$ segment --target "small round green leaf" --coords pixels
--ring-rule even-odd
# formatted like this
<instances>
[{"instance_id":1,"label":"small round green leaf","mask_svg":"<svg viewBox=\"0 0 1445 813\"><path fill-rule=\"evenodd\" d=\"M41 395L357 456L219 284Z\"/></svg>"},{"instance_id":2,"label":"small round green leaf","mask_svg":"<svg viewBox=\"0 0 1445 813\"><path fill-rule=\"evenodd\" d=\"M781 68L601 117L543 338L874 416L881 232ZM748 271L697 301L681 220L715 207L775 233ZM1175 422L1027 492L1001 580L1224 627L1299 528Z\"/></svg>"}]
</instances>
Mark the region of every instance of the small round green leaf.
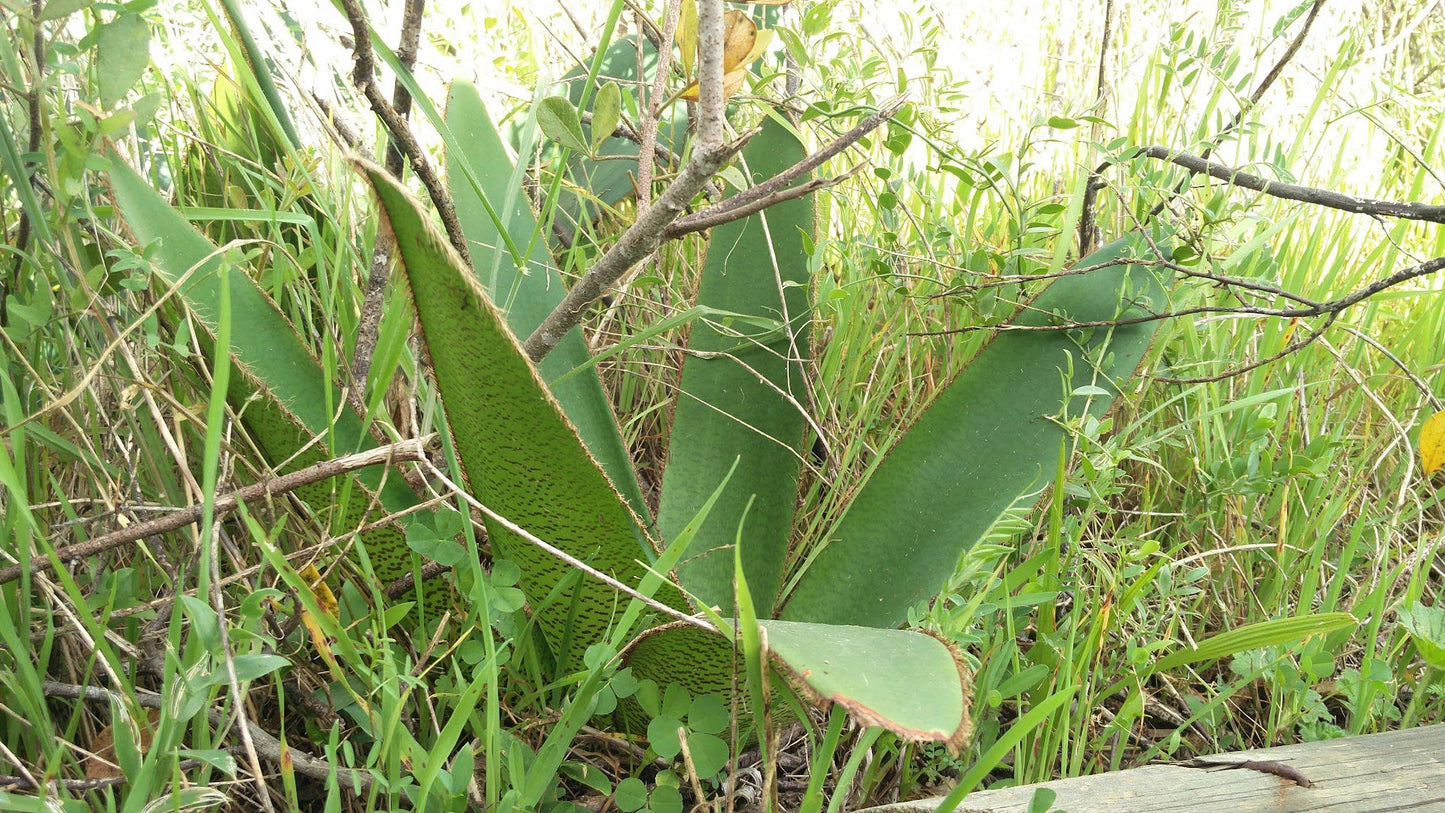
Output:
<instances>
[{"instance_id":1,"label":"small round green leaf","mask_svg":"<svg viewBox=\"0 0 1445 813\"><path fill-rule=\"evenodd\" d=\"M618 783L614 797L614 801L618 808L626 813L634 813L642 808L647 802L647 790L645 785L641 780L634 777L628 777Z\"/></svg>"},{"instance_id":2,"label":"small round green leaf","mask_svg":"<svg viewBox=\"0 0 1445 813\"><path fill-rule=\"evenodd\" d=\"M661 716L653 719L649 724L647 732L649 743L653 751L663 758L670 760L676 757L681 751L681 743L679 738L678 731L682 724L678 719L666 716Z\"/></svg>"},{"instance_id":3,"label":"small round green leaf","mask_svg":"<svg viewBox=\"0 0 1445 813\"><path fill-rule=\"evenodd\" d=\"M710 734L694 733L688 737L689 750L695 770L701 778L711 778L726 767L730 755L727 743L719 737Z\"/></svg>"}]
</instances>

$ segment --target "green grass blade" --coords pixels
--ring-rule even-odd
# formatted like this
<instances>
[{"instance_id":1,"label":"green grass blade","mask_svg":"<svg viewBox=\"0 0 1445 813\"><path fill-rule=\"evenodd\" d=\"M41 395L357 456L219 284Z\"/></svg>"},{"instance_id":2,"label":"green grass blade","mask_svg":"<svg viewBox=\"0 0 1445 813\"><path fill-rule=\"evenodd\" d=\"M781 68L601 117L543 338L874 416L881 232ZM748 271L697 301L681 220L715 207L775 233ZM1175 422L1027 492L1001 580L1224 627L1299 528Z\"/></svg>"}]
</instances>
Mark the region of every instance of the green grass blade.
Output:
<instances>
[{"instance_id":1,"label":"green grass blade","mask_svg":"<svg viewBox=\"0 0 1445 813\"><path fill-rule=\"evenodd\" d=\"M955 568L961 553L974 544L1004 511L1053 480L1066 434L1055 418L1062 415L1102 414L1112 402L1119 383L1133 377L1158 326L1152 322L1105 331L1000 331L935 400L882 461L832 531L827 542L798 579L780 617L791 620L892 627L904 622L908 608L936 592ZM1039 325L1061 312L1074 321L1099 321L1138 313L1147 298L1153 311L1165 306L1166 294L1151 269L1138 265L1108 267L1058 280L1024 310L1018 324ZM1120 239L1078 263L1082 267L1123 255L1128 245ZM1108 394L1071 397L1075 389L1086 385Z\"/></svg>"},{"instance_id":2,"label":"green grass blade","mask_svg":"<svg viewBox=\"0 0 1445 813\"><path fill-rule=\"evenodd\" d=\"M527 245L537 224L522 190L512 182L513 165L474 86L458 81L451 88L446 111L447 123L461 149L447 151L448 182L479 279L493 301L502 305L513 334L527 336L563 298L567 289L543 241L536 241L527 262L526 273L519 273L500 236L497 224L483 205L483 197L498 207L514 245ZM538 366L544 380L551 381L551 391L587 447L637 515L649 516L629 455L618 428L611 404L594 369L568 376L576 368L588 363L590 355L580 328L574 328ZM468 170L478 185L471 184Z\"/></svg>"},{"instance_id":3,"label":"green grass blade","mask_svg":"<svg viewBox=\"0 0 1445 813\"><path fill-rule=\"evenodd\" d=\"M1148 666L1151 672L1165 671L1193 663L1216 660L1252 650L1291 643L1309 636L1326 634L1359 625L1360 621L1347 612L1333 612L1270 620L1250 624L1223 632L1199 642L1197 646L1183 648L1164 656Z\"/></svg>"},{"instance_id":4,"label":"green grass blade","mask_svg":"<svg viewBox=\"0 0 1445 813\"><path fill-rule=\"evenodd\" d=\"M301 141L284 103L273 80L270 61L258 46L254 37L241 12L238 0L220 0L225 17L233 29L246 65L265 103L262 115L272 120L292 149L300 148Z\"/></svg>"},{"instance_id":5,"label":"green grass blade","mask_svg":"<svg viewBox=\"0 0 1445 813\"><path fill-rule=\"evenodd\" d=\"M694 324L689 349L706 355L690 355L684 363L658 517L659 532L669 540L716 487L718 473L740 456L740 474L718 504L711 523L700 531L679 573L684 588L727 613L733 602L733 539L748 506L744 574L761 615L771 616L781 579L794 513L805 421L800 405L806 401L803 362L809 349L808 259L802 241L813 232L812 200L804 197L714 229L701 278L698 305L776 321L791 328L749 339L763 332L737 324L724 331L705 321ZM742 154L754 181L765 180L804 158L805 148L787 128L769 118Z\"/></svg>"},{"instance_id":6,"label":"green grass blade","mask_svg":"<svg viewBox=\"0 0 1445 813\"><path fill-rule=\"evenodd\" d=\"M953 790L937 807L937 813L953 813L963 799L996 767L1001 763L1008 753L1031 732L1042 725L1076 693L1078 687L1070 686L1052 694L1016 721L970 769L960 780Z\"/></svg>"},{"instance_id":7,"label":"green grass blade","mask_svg":"<svg viewBox=\"0 0 1445 813\"><path fill-rule=\"evenodd\" d=\"M228 394L268 459L293 471L335 456L376 447L377 441L366 431L361 418L349 408L336 409L342 398L282 313L245 273L227 274L233 320L246 328L235 332L230 345L239 375L233 376ZM221 253L153 190L146 180L121 160L114 160L109 176L118 209L140 244L159 242L152 256L156 275L175 288L199 321L215 336L219 317ZM297 494L320 516L332 515L333 528L348 530L381 517L372 505L375 492L387 511L401 511L416 504L416 497L399 477L379 466L358 471L353 481L339 478L298 489ZM383 583L411 573L414 558L399 527L382 524L361 535L376 574ZM310 443L318 435L328 443Z\"/></svg>"},{"instance_id":8,"label":"green grass blade","mask_svg":"<svg viewBox=\"0 0 1445 813\"><path fill-rule=\"evenodd\" d=\"M373 186L391 225L412 292L457 451L473 497L512 522L628 585L639 585L657 554L636 518L584 446L501 316L475 278L409 195L381 169L365 163L360 167ZM611 587L584 576L571 607L562 602L541 603L536 614L550 645L560 649L564 640L571 644L558 656L571 663L583 663L585 648L601 640L624 603ZM569 573L568 566L492 520L487 521L491 546L498 555L515 561L522 570L521 588L536 605ZM657 596L672 607L686 606L679 591L664 585Z\"/></svg>"}]
</instances>

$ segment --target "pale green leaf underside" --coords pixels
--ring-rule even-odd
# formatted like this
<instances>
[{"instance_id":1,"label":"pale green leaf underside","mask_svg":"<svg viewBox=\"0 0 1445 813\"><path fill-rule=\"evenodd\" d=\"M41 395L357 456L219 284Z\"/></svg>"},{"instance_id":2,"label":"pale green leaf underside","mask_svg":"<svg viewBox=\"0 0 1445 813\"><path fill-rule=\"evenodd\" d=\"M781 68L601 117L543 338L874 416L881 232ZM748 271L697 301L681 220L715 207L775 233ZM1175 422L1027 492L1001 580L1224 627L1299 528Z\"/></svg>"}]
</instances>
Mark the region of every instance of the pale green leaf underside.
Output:
<instances>
[{"instance_id":1,"label":"pale green leaf underside","mask_svg":"<svg viewBox=\"0 0 1445 813\"><path fill-rule=\"evenodd\" d=\"M972 725L968 713L969 679L957 656L942 641L920 632L768 620L759 622L766 635L774 667L784 671L814 699L839 703L862 724L886 728L906 740L944 742L956 746L967 740ZM742 659L725 637L686 624L673 624L647 632L631 647L627 661L636 677L652 679L662 685L676 681L692 693L731 696L733 663ZM647 723L633 708L621 724L630 730L642 730Z\"/></svg>"},{"instance_id":2,"label":"pale green leaf underside","mask_svg":"<svg viewBox=\"0 0 1445 813\"><path fill-rule=\"evenodd\" d=\"M934 594L952 574L960 556L1025 495L1041 489L1053 481L1066 432L1055 419L1063 415L1102 414L1112 402L1118 383L1133 377L1154 334L1157 321L1117 328L1079 331L1000 331L938 396L878 466L787 598L782 619L893 628L903 623L910 607ZM1021 312L1018 325L1041 325L1060 312L1075 322L1105 320L1164 309L1167 295L1150 267L1132 265L1109 267L1058 280ZM1129 243L1120 239L1078 263L1087 267L1124 254ZM1109 396L1068 397L1077 387L1102 387ZM1064 380L1072 358L1072 380Z\"/></svg>"},{"instance_id":3,"label":"pale green leaf underside","mask_svg":"<svg viewBox=\"0 0 1445 813\"><path fill-rule=\"evenodd\" d=\"M763 339L748 338L765 333L751 325L731 322L725 330L699 320L692 329L688 347L708 356L690 355L684 360L658 514L658 529L666 540L690 520L736 459L739 469L693 542L678 573L684 587L706 603L727 609L733 605L734 541L746 514L742 535L744 574L762 615L771 615L779 587L793 520L805 422L799 406L807 401L802 362L809 352L808 258L803 249L803 235L813 233L812 200L805 198L780 204L761 213L714 229L701 278L698 305L783 323L785 315L791 330L773 331ZM768 118L742 155L754 182L765 180L804 158L804 146L782 125Z\"/></svg>"}]
</instances>

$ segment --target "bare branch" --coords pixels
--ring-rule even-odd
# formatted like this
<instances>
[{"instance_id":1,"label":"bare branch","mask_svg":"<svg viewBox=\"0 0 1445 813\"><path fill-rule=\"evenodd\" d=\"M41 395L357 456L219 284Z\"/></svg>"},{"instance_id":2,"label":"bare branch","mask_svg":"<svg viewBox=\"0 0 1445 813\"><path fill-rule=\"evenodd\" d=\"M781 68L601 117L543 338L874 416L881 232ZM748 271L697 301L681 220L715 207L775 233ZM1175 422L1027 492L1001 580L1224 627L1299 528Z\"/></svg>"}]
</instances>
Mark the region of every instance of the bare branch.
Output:
<instances>
[{"instance_id":1,"label":"bare branch","mask_svg":"<svg viewBox=\"0 0 1445 813\"><path fill-rule=\"evenodd\" d=\"M399 76L394 80L392 104L387 106L374 79L374 60L365 18L357 0L347 0L344 5L353 28L355 61L353 80L368 99L377 115L386 123L389 134L385 165L388 172L399 179L402 175L406 157L410 157L414 168L442 216L449 238L466 259L469 255L451 200L435 178L406 122L412 103L412 97ZM376 345L391 261L393 241L389 234L381 233L376 237L361 311L351 369L350 400L361 410L365 396L365 387ZM406 0L397 58L406 71L414 66L417 54L425 0Z\"/></svg>"},{"instance_id":2,"label":"bare branch","mask_svg":"<svg viewBox=\"0 0 1445 813\"><path fill-rule=\"evenodd\" d=\"M1105 186L1097 170L1091 172L1084 191L1077 231L1078 255L1085 256L1092 252L1098 238L1095 220L1095 203L1098 192ZM1100 115L1105 102L1106 82L1106 59L1111 41L1113 10L1113 0L1106 0L1104 8L1104 19L1098 63L1094 115ZM1096 122L1091 125L1091 139L1099 141L1100 124Z\"/></svg>"},{"instance_id":3,"label":"bare branch","mask_svg":"<svg viewBox=\"0 0 1445 813\"><path fill-rule=\"evenodd\" d=\"M399 43L395 52L398 62L408 71L413 70L418 53L420 33L426 0L406 0ZM405 121L409 115L413 100L406 86L398 76L393 85L392 106L399 118ZM385 165L388 171L396 177L401 177L404 158L394 136L389 141Z\"/></svg>"},{"instance_id":4,"label":"bare branch","mask_svg":"<svg viewBox=\"0 0 1445 813\"><path fill-rule=\"evenodd\" d=\"M1324 324L1310 330L1304 338L1295 340L1279 351L1265 358L1232 367L1220 373L1206 376L1183 378L1161 376L1157 379L1163 383L1176 384L1194 384L1211 383L1235 377L1275 362L1301 350L1319 340L1340 315L1337 311L1327 315Z\"/></svg>"},{"instance_id":5,"label":"bare branch","mask_svg":"<svg viewBox=\"0 0 1445 813\"><path fill-rule=\"evenodd\" d=\"M655 251L664 238L666 227L679 217L696 194L726 160L740 150L750 134L729 145L723 142L723 17L721 0L699 0L700 94L699 139L691 158L653 205L644 210L532 333L523 347L533 362L543 359L579 321L585 308L607 290L632 267Z\"/></svg>"},{"instance_id":6,"label":"bare branch","mask_svg":"<svg viewBox=\"0 0 1445 813\"><path fill-rule=\"evenodd\" d=\"M424 459L429 438L407 440L339 458L329 460L221 495L214 500L214 513L218 517L235 509L238 505L277 496L341 474L376 465L418 461ZM88 541L67 546L55 551L55 558L62 562L78 560L158 534L172 531L199 521L202 515L202 505L193 505L175 512L121 529ZM19 564L0 568L0 584L19 578L23 572ZM38 573L53 570L53 559L37 557L31 561L30 573Z\"/></svg>"},{"instance_id":7,"label":"bare branch","mask_svg":"<svg viewBox=\"0 0 1445 813\"><path fill-rule=\"evenodd\" d=\"M666 83L668 78L672 51L671 47L658 47L658 58L652 85L647 94L646 103L640 123L640 146L638 158L637 192L639 209L644 209L649 205L653 175L652 153L657 143L657 130ZM682 0L670 0L667 5L661 41L670 44L675 35L679 19ZM639 44L637 51L640 60L643 51Z\"/></svg>"},{"instance_id":8,"label":"bare branch","mask_svg":"<svg viewBox=\"0 0 1445 813\"><path fill-rule=\"evenodd\" d=\"M840 183L858 174L866 166L860 163L842 175L812 180L798 186L786 189L735 207L714 207L678 220L669 226L666 232L667 238L676 238L687 234L705 230L750 216L780 203L805 196Z\"/></svg>"},{"instance_id":9,"label":"bare branch","mask_svg":"<svg viewBox=\"0 0 1445 813\"><path fill-rule=\"evenodd\" d=\"M1326 0L1316 0L1312 7L1299 33L1291 42L1285 51L1261 81L1246 103L1242 105L1235 115L1212 139L1202 152L1201 158L1207 159L1212 155L1214 148L1222 139L1241 125L1248 113L1256 107L1281 74L1283 70L1301 48ZM1150 219L1157 216L1168 205L1169 201L1183 192L1187 187L1187 181L1181 181L1166 198L1155 205L1149 213ZM1102 170L1102 166L1095 174Z\"/></svg>"},{"instance_id":10,"label":"bare branch","mask_svg":"<svg viewBox=\"0 0 1445 813\"><path fill-rule=\"evenodd\" d=\"M1162 146L1151 146L1140 149L1137 154L1172 163L1196 174L1207 174L1228 184L1253 190L1278 198L1317 205L1357 214L1363 214L1445 224L1445 206L1354 197L1329 190L1272 181L1193 155L1172 150Z\"/></svg>"},{"instance_id":11,"label":"bare branch","mask_svg":"<svg viewBox=\"0 0 1445 813\"><path fill-rule=\"evenodd\" d=\"M906 102L908 94L902 94L888 101L874 113L826 146L776 176L722 201L707 209L680 219L669 228L669 237L700 230L695 224L704 221L727 222L716 218L723 212L743 207L753 202L784 190L831 158L839 154L896 114Z\"/></svg>"},{"instance_id":12,"label":"bare branch","mask_svg":"<svg viewBox=\"0 0 1445 813\"><path fill-rule=\"evenodd\" d=\"M1287 318L1304 318L1335 315L1383 291L1409 281L1436 273L1445 268L1445 255L1401 270L1339 298L1301 307L1276 309L1250 306L1200 306L1177 311L1153 313L1141 316L1105 320L1077 321L1060 318L1048 324L1036 325L1009 324L996 326L980 325L934 331L922 331L908 334L917 336L946 335L984 330L1043 332L1099 327L1116 327L1147 323L1186 316L1217 313L1238 314ZM1305 298L1290 294L1287 298L1299 302Z\"/></svg>"},{"instance_id":13,"label":"bare branch","mask_svg":"<svg viewBox=\"0 0 1445 813\"><path fill-rule=\"evenodd\" d=\"M414 172L423 185L439 215L450 242L469 267L471 262L468 247L458 219L453 202L407 123L385 97L374 76L375 63L370 38L371 29L358 0L340 0L353 31L354 44L353 55L354 60L353 83L360 89L375 113L410 162Z\"/></svg>"}]
</instances>

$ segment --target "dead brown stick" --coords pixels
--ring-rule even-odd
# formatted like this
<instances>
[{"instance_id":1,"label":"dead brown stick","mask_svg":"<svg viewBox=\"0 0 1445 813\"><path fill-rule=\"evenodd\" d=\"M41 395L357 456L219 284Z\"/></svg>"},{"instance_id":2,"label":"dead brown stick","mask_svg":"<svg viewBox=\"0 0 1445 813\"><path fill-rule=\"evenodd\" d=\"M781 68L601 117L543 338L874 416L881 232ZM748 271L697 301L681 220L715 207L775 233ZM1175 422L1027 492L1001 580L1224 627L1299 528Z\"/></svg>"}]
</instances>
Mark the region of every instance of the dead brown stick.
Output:
<instances>
[{"instance_id":1,"label":"dead brown stick","mask_svg":"<svg viewBox=\"0 0 1445 813\"><path fill-rule=\"evenodd\" d=\"M214 503L214 513L218 517L233 510L239 505L287 493L304 486L342 474L377 465L423 460L429 438L407 440L323 462L258 483L250 485L218 497ZM147 537L175 530L201 520L202 505L193 505L170 514L117 530L88 541L67 546L56 550L54 559L37 557L30 564L31 574L53 570L56 561L65 562L86 558L108 550L130 544ZM17 564L0 569L0 584L15 580L22 575L22 567Z\"/></svg>"},{"instance_id":2,"label":"dead brown stick","mask_svg":"<svg viewBox=\"0 0 1445 813\"><path fill-rule=\"evenodd\" d=\"M1097 231L1095 219L1095 203L1098 193L1104 186L1096 170L1090 173L1083 195L1077 232L1078 253L1081 257L1091 254L1097 242ZM1102 115L1106 100L1107 56L1111 42L1113 10L1113 0L1105 0L1096 86L1096 97L1092 113L1096 116ZM1091 126L1091 140L1099 141L1100 124L1096 121Z\"/></svg>"},{"instance_id":3,"label":"dead brown stick","mask_svg":"<svg viewBox=\"0 0 1445 813\"><path fill-rule=\"evenodd\" d=\"M1161 146L1150 146L1139 149L1136 154L1172 163L1196 174L1206 174L1231 185L1253 190L1278 198L1327 207L1353 213L1445 224L1445 205L1404 202L1357 197L1323 189L1273 181L1207 159Z\"/></svg>"},{"instance_id":4,"label":"dead brown stick","mask_svg":"<svg viewBox=\"0 0 1445 813\"><path fill-rule=\"evenodd\" d=\"M470 256L465 237L450 196L406 121L386 98L375 78L375 60L371 42L371 27L358 0L341 0L341 4L352 27L354 68L352 74L353 83L360 89L375 113L411 164L413 171L426 190L429 198L437 210L449 240L465 262L470 266Z\"/></svg>"},{"instance_id":5,"label":"dead brown stick","mask_svg":"<svg viewBox=\"0 0 1445 813\"><path fill-rule=\"evenodd\" d=\"M752 205L771 196L779 194L831 158L841 153L901 110L908 97L904 93L887 101L875 112L823 148L811 154L798 163L769 179L703 210L679 219L668 227L666 237L673 237L699 230L737 218L723 218L722 214L739 211L754 212L759 208Z\"/></svg>"},{"instance_id":6,"label":"dead brown stick","mask_svg":"<svg viewBox=\"0 0 1445 813\"><path fill-rule=\"evenodd\" d=\"M366 381L371 368L391 265L392 239L390 234L384 231L377 235L373 249L370 269L363 301L351 369L352 386L349 393L355 405L361 410L366 396ZM414 66L419 48L419 40L425 0L406 0L400 39L396 54L398 62L408 71ZM405 84L398 76L394 81L391 105L399 121L406 122L413 100ZM401 179L406 159L396 135L390 134L386 151L385 166L393 176Z\"/></svg>"},{"instance_id":7,"label":"dead brown stick","mask_svg":"<svg viewBox=\"0 0 1445 813\"><path fill-rule=\"evenodd\" d=\"M47 696L81 700L97 703L114 703L123 706L129 698L143 708L165 709L165 697L137 687L134 695L128 698L103 687L83 686L48 680L43 682L42 689ZM285 758L291 761L296 773L325 782L334 772L341 785L359 794L368 791L374 783L371 775L363 770L349 771L288 745L285 749ZM247 723L248 730L259 756L274 764L281 764L283 757L282 745L277 738L257 725ZM206 713L213 726L222 727L229 724L228 715L220 709L209 707Z\"/></svg>"}]
</instances>

